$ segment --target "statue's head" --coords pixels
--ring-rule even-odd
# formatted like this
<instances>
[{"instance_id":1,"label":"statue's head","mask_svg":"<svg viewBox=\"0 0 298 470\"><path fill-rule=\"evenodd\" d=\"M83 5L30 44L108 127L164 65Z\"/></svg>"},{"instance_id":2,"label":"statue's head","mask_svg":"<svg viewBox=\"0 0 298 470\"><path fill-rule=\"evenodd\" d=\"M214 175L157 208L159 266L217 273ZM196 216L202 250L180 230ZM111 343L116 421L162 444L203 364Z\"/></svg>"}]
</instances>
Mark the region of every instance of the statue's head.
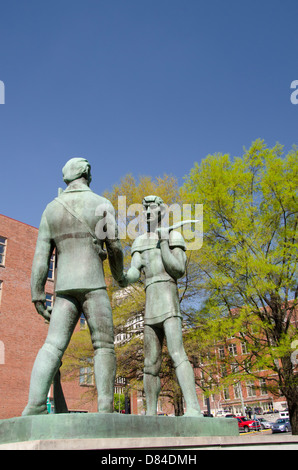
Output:
<instances>
[{"instance_id":1,"label":"statue's head","mask_svg":"<svg viewBox=\"0 0 298 470\"><path fill-rule=\"evenodd\" d=\"M147 224L150 224L150 228L154 230L160 223L165 213L166 208L165 207L163 200L158 196L152 195L150 195L143 198L142 204L144 208L144 212L146 213L146 218Z\"/></svg>"},{"instance_id":2,"label":"statue's head","mask_svg":"<svg viewBox=\"0 0 298 470\"><path fill-rule=\"evenodd\" d=\"M91 179L91 166L87 160L83 158L71 158L65 165L62 170L63 177L64 183L68 184L77 179L84 177L87 181L89 186Z\"/></svg>"}]
</instances>

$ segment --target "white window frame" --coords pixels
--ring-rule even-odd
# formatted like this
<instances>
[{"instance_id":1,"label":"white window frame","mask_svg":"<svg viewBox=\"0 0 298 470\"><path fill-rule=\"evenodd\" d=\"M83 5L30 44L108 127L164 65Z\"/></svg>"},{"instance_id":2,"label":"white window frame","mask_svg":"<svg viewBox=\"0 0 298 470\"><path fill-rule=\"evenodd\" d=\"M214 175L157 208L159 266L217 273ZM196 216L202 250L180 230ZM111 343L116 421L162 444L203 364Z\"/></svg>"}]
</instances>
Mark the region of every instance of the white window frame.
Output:
<instances>
[{"instance_id":1,"label":"white window frame","mask_svg":"<svg viewBox=\"0 0 298 470\"><path fill-rule=\"evenodd\" d=\"M50 263L48 273L47 280L54 281L55 277L55 254L52 254L51 258L50 259Z\"/></svg>"},{"instance_id":2,"label":"white window frame","mask_svg":"<svg viewBox=\"0 0 298 470\"><path fill-rule=\"evenodd\" d=\"M4 246L3 254L2 252L0 255L0 266L4 267L5 265L6 256L7 248L7 238L5 237L0 236L0 246Z\"/></svg>"}]
</instances>

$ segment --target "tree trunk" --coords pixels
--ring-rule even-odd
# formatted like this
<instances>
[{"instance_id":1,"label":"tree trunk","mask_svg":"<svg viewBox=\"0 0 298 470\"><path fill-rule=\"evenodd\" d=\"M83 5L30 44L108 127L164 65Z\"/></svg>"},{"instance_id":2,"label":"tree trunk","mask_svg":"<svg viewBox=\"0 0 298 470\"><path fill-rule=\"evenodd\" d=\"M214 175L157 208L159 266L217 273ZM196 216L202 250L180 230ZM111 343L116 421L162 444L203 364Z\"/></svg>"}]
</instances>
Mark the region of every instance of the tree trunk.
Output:
<instances>
[{"instance_id":1,"label":"tree trunk","mask_svg":"<svg viewBox=\"0 0 298 470\"><path fill-rule=\"evenodd\" d=\"M292 364L291 357L287 356L281 359L283 368L282 373L282 382L280 388L287 400L290 421L293 435L298 435L298 374L295 370L295 366L296 365Z\"/></svg>"},{"instance_id":2,"label":"tree trunk","mask_svg":"<svg viewBox=\"0 0 298 470\"><path fill-rule=\"evenodd\" d=\"M174 403L175 416L183 416L184 412L184 410L182 394L178 394L180 395L176 395L174 399Z\"/></svg>"},{"instance_id":3,"label":"tree trunk","mask_svg":"<svg viewBox=\"0 0 298 470\"><path fill-rule=\"evenodd\" d=\"M295 396L294 399L287 399L288 406L289 412L290 421L292 429L292 435L298 435L298 405L297 400L298 402L298 397L297 395L295 399Z\"/></svg>"}]
</instances>

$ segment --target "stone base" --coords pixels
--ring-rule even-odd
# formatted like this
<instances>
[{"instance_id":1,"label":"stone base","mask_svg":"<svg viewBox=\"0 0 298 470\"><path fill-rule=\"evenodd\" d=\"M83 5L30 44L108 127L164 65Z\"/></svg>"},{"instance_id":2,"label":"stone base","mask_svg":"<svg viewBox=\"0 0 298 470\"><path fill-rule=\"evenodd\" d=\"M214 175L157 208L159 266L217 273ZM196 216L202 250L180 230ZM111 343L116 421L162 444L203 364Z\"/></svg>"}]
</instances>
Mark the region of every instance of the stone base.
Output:
<instances>
[{"instance_id":1,"label":"stone base","mask_svg":"<svg viewBox=\"0 0 298 470\"><path fill-rule=\"evenodd\" d=\"M133 415L88 413L84 414L54 414L18 417L0 421L0 444L34 441L59 440L121 439L158 438L178 438L208 436L238 436L238 422L233 418L223 418L148 416Z\"/></svg>"},{"instance_id":2,"label":"stone base","mask_svg":"<svg viewBox=\"0 0 298 470\"><path fill-rule=\"evenodd\" d=\"M141 461L144 463L152 463L152 456L156 455L170 454L177 453L182 456L192 456L192 463L194 463L193 457L198 451L209 450L298 450L298 436L280 434L276 435L261 435L261 432L254 435L194 437L125 438L81 439L75 439L39 440L4 444L0 445L0 450L85 450L94 450L101 451L104 456L110 455L112 457L123 455L137 456L137 462ZM97 464L101 461L97 458ZM170 463L174 463L174 457ZM90 456L87 461L90 463Z\"/></svg>"}]
</instances>

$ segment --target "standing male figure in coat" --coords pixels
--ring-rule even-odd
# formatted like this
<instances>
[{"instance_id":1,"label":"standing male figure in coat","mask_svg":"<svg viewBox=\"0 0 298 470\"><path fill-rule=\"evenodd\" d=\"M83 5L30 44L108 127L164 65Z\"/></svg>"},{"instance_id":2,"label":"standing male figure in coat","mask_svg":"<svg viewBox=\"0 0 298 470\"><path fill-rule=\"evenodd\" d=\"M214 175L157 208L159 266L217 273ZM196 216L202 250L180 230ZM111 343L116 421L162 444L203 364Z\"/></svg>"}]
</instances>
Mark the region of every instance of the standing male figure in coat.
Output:
<instances>
[{"instance_id":1,"label":"standing male figure in coat","mask_svg":"<svg viewBox=\"0 0 298 470\"><path fill-rule=\"evenodd\" d=\"M91 180L90 164L84 158L73 158L67 162L63 169L63 178L68 187L47 206L42 216L33 264L31 282L32 301L34 302L37 312L50 321L48 335L36 358L32 371L28 403L22 415L42 414L47 412L46 404L48 392L54 377L61 364L61 360L82 312L86 319L89 328L94 349L94 373L98 396L98 411L102 413L113 413L113 400L116 365L112 312L104 278L103 261L107 255L114 279L120 282L123 278L123 255L120 243L117 237L117 228L115 223L113 206L108 200L95 194L89 187ZM54 249L58 258L55 290L56 298L51 315L46 308L44 289L48 273L50 259ZM105 238L97 236L99 225L101 234L105 233ZM106 229L102 230L103 226L108 220ZM110 230L112 222L114 230Z\"/></svg>"}]
</instances>

